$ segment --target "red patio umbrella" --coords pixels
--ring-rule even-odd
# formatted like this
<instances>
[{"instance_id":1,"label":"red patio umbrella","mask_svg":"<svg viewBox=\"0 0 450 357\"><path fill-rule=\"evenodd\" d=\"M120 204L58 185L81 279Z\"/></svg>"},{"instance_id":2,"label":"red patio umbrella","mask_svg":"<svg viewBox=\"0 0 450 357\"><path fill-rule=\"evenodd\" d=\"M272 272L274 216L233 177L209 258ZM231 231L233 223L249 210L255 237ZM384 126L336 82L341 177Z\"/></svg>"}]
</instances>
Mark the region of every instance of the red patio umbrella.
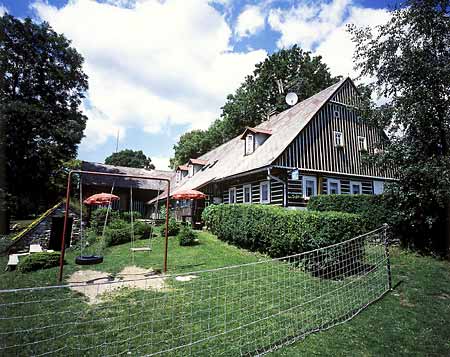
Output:
<instances>
[{"instance_id":1,"label":"red patio umbrella","mask_svg":"<svg viewBox=\"0 0 450 357\"><path fill-rule=\"evenodd\" d=\"M119 197L113 194L107 193L98 193L100 194L95 194L91 196L84 200L84 204L91 205L99 205L108 204L109 202L116 201L120 199Z\"/></svg>"},{"instance_id":2,"label":"red patio umbrella","mask_svg":"<svg viewBox=\"0 0 450 357\"><path fill-rule=\"evenodd\" d=\"M184 190L182 190L172 195L173 198L178 200L197 199L202 199L206 198L206 195L203 193L199 191L188 189Z\"/></svg>"}]
</instances>

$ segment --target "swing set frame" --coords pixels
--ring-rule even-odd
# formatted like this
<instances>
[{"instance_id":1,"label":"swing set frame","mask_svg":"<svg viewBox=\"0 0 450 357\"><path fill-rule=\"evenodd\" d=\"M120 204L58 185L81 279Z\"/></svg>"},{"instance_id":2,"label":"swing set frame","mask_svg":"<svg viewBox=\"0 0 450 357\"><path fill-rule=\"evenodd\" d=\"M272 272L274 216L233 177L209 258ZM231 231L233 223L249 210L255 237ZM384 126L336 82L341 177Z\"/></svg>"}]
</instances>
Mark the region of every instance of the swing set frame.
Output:
<instances>
[{"instance_id":1,"label":"swing set frame","mask_svg":"<svg viewBox=\"0 0 450 357\"><path fill-rule=\"evenodd\" d=\"M106 176L128 178L143 179L157 181L163 181L167 183L166 209L165 228L164 256L163 265L163 273L167 272L168 244L168 229L169 213L170 191L170 179L158 177L151 177L145 176L98 172L93 171L75 170L71 170L68 174L66 192L66 200L64 222L61 243L61 252L59 266L58 282L62 282L65 251L65 240L68 222L70 202L71 182L72 174L87 175Z\"/></svg>"}]
</instances>

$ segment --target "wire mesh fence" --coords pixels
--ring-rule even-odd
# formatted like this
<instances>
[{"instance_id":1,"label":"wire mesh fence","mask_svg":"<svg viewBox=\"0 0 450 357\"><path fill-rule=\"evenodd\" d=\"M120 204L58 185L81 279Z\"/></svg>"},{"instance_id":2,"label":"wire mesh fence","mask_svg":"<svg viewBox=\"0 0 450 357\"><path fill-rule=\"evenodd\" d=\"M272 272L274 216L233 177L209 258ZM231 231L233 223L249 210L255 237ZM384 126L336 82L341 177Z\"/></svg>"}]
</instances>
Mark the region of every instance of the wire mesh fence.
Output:
<instances>
[{"instance_id":1,"label":"wire mesh fence","mask_svg":"<svg viewBox=\"0 0 450 357\"><path fill-rule=\"evenodd\" d=\"M326 329L351 318L364 308L384 295L390 288L389 252L386 242L386 227L335 245L292 256L186 274L145 276L139 279L128 280L124 278L108 282L96 281L59 286L0 290L0 356L35 356L54 355L77 356L117 356L121 355L144 356L164 355L177 356L227 356L264 354L293 342L313 332Z\"/></svg>"}]
</instances>

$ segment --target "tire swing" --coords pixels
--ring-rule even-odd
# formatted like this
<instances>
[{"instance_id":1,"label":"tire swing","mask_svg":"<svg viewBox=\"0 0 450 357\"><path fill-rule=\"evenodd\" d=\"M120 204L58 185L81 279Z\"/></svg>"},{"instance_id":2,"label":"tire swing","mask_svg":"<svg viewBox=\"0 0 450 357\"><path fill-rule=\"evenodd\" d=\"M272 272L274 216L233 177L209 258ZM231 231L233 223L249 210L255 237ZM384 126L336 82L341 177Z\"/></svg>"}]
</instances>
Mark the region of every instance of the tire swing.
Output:
<instances>
[{"instance_id":1,"label":"tire swing","mask_svg":"<svg viewBox=\"0 0 450 357\"><path fill-rule=\"evenodd\" d=\"M102 247L104 244L104 236L106 228L109 212L111 208L111 203L113 199L116 200L120 197L113 195L114 183L113 183L110 195L104 193L100 194L94 195L88 198L83 202L82 197L82 177L80 174L80 234L81 250L81 254L75 258L75 263L78 265L94 265L102 263L104 259L102 255L92 254L90 255L84 254L86 246L85 241L83 235L83 226L82 222L83 218L83 204L85 203L90 205L99 204L103 204L108 203L105 219L102 232L101 243Z\"/></svg>"}]
</instances>

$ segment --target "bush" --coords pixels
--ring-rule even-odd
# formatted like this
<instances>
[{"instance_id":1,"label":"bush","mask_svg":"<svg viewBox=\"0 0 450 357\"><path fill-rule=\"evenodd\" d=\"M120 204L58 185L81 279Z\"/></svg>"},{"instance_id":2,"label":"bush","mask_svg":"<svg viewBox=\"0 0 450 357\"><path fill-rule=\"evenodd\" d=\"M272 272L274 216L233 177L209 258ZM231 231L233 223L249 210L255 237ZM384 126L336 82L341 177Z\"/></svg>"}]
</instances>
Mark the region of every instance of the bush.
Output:
<instances>
[{"instance_id":1,"label":"bush","mask_svg":"<svg viewBox=\"0 0 450 357\"><path fill-rule=\"evenodd\" d=\"M128 222L131 222L131 213L128 211L124 211L120 213L121 220L122 219ZM142 218L142 214L141 213L137 211L133 211L133 220L141 219Z\"/></svg>"},{"instance_id":2,"label":"bush","mask_svg":"<svg viewBox=\"0 0 450 357\"><path fill-rule=\"evenodd\" d=\"M119 219L115 219L115 220L111 222L108 226L105 231L105 238L104 236L106 246L111 246L126 243L131 241L131 225L127 222L123 220Z\"/></svg>"},{"instance_id":3,"label":"bush","mask_svg":"<svg viewBox=\"0 0 450 357\"><path fill-rule=\"evenodd\" d=\"M387 203L383 195L348 195L343 194L339 195L319 195L310 198L307 208L310 210L319 211L336 211L356 214L360 215L364 223L364 231L370 231L390 222L391 213L387 207Z\"/></svg>"},{"instance_id":4,"label":"bush","mask_svg":"<svg viewBox=\"0 0 450 357\"><path fill-rule=\"evenodd\" d=\"M180 229L180 227L176 220L174 218L170 218L168 222L168 236L175 236L179 233ZM165 236L165 224L162 229L162 235Z\"/></svg>"},{"instance_id":5,"label":"bush","mask_svg":"<svg viewBox=\"0 0 450 357\"><path fill-rule=\"evenodd\" d=\"M180 246L189 246L194 245L197 241L197 234L191 227L187 226L183 226L180 230L179 235L178 233L179 242Z\"/></svg>"},{"instance_id":6,"label":"bush","mask_svg":"<svg viewBox=\"0 0 450 357\"><path fill-rule=\"evenodd\" d=\"M134 222L134 233L136 238L139 239L148 239L152 233L153 230L151 225L147 224L143 222Z\"/></svg>"},{"instance_id":7,"label":"bush","mask_svg":"<svg viewBox=\"0 0 450 357\"><path fill-rule=\"evenodd\" d=\"M210 205L203 212L202 218L212 233L217 235L219 239L223 240L243 248L268 254L273 257L280 257L304 252L327 246L353 238L361 233L362 219L358 215L339 212L323 212L292 210L271 206L237 204L233 205ZM343 263L336 260L338 256L344 258L337 250L330 250L330 256L322 257L320 261L310 262L310 269L318 269L318 265L326 260L326 266L322 266L321 269ZM355 260L361 260L363 251L357 248L353 248Z\"/></svg>"},{"instance_id":8,"label":"bush","mask_svg":"<svg viewBox=\"0 0 450 357\"><path fill-rule=\"evenodd\" d=\"M28 255L19 261L18 270L23 273L28 272L49 268L55 267L59 265L60 256L60 252L38 252L40 253L35 253Z\"/></svg>"},{"instance_id":9,"label":"bush","mask_svg":"<svg viewBox=\"0 0 450 357\"><path fill-rule=\"evenodd\" d=\"M106 217L107 209L108 208L100 208L93 210L93 211L91 215L91 227L95 230L97 234L101 234L102 233ZM120 219L120 214L118 211L110 209L109 213L108 214L108 220L107 224L111 224L110 223L115 220Z\"/></svg>"}]
</instances>

